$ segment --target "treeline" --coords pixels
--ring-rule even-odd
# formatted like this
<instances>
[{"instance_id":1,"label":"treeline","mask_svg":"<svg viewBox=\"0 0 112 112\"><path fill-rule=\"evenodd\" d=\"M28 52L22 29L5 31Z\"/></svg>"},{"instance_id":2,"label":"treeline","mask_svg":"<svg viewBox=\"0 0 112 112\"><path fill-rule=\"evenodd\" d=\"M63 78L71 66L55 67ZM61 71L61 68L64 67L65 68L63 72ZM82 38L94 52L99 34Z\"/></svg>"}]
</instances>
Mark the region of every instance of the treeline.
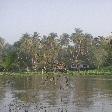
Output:
<instances>
[{"instance_id":1,"label":"treeline","mask_svg":"<svg viewBox=\"0 0 112 112\"><path fill-rule=\"evenodd\" d=\"M93 37L91 34L85 33L80 29L76 28L74 32L70 35L66 33L64 33L60 36L57 35L57 33L50 33L50 34L46 36L47 35L40 36L40 34L36 32L35 31L32 35L27 33L23 34L19 41L16 42L12 45L9 44L5 42L3 38L0 38L0 71L38 71L44 69L52 69L56 68L57 65L61 64L68 69L70 69L72 64L78 68L76 69L80 69L80 65L89 65L89 69L95 68L99 68L112 65L112 36L102 37L104 36Z\"/></svg>"}]
</instances>

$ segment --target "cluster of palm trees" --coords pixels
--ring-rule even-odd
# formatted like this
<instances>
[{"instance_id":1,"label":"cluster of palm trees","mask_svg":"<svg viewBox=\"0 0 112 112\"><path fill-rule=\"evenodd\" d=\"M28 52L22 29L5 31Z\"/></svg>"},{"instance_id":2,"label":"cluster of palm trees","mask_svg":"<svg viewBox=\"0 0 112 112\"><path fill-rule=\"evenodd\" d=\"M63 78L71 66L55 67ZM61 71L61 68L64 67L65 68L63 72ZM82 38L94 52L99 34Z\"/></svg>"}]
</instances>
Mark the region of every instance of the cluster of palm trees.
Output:
<instances>
[{"instance_id":1,"label":"cluster of palm trees","mask_svg":"<svg viewBox=\"0 0 112 112\"><path fill-rule=\"evenodd\" d=\"M33 35L26 33L21 37L19 41L16 42L12 45L5 43L4 39L0 37L0 70L13 71L38 71L44 69L51 71L49 70L55 70L57 66L62 65L68 69L71 69L71 65L75 65L78 69L80 69L80 65L89 65L90 68L99 68L103 66L107 66L112 64L112 36L105 37L101 36L97 37L93 37L92 35L87 33L83 33L83 31L78 28L76 28L74 33L70 35L66 33L65 33L60 36L57 35L57 33L50 33L50 34L46 36L47 35L40 36L40 34L36 32L35 31Z\"/></svg>"}]
</instances>

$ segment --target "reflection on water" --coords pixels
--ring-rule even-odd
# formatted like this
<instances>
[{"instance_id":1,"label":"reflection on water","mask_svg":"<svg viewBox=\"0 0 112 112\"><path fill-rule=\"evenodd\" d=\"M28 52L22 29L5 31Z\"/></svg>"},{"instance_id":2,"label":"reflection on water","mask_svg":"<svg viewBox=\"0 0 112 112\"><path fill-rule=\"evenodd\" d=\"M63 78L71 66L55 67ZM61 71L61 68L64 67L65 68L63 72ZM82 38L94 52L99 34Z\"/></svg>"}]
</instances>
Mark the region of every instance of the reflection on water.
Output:
<instances>
[{"instance_id":1,"label":"reflection on water","mask_svg":"<svg viewBox=\"0 0 112 112\"><path fill-rule=\"evenodd\" d=\"M111 112L112 110L112 77L104 77L99 76L95 77L83 76L76 76L72 77L57 75L59 76L39 76L34 75L32 76L27 76L29 77L21 76L0 76L0 112Z\"/></svg>"}]
</instances>

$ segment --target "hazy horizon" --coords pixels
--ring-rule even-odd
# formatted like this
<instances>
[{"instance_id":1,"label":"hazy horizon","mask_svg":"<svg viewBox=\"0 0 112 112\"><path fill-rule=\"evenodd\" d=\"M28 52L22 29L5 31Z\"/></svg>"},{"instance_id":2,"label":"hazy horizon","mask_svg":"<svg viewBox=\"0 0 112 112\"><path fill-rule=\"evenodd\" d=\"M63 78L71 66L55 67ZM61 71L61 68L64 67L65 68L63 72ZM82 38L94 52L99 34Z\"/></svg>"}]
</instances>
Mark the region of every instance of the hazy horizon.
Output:
<instances>
[{"instance_id":1,"label":"hazy horizon","mask_svg":"<svg viewBox=\"0 0 112 112\"><path fill-rule=\"evenodd\" d=\"M94 36L103 35L107 35L111 32L112 32L111 28L112 22L112 13L111 15L112 7L112 1L110 0L96 0L92 1L88 0L42 0L0 0L0 36L4 38L7 42L12 43L16 41L20 38L22 34L27 32L31 34L31 33L36 32L43 34L47 34L53 32L55 32L59 34L59 35L66 32L66 33L70 34L74 32L74 28L80 28L86 32L91 34Z\"/></svg>"}]
</instances>

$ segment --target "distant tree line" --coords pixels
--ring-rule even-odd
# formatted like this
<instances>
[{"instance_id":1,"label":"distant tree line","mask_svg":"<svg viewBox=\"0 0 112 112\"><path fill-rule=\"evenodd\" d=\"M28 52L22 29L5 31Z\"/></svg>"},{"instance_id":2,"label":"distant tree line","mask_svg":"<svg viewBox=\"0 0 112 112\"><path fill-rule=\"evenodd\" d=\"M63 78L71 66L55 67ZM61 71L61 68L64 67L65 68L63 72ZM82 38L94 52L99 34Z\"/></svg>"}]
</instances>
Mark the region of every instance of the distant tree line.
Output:
<instances>
[{"instance_id":1,"label":"distant tree line","mask_svg":"<svg viewBox=\"0 0 112 112\"><path fill-rule=\"evenodd\" d=\"M29 71L52 70L56 70L57 66L59 68L63 67L69 70L76 67L76 71L81 69L81 65L85 65L89 66L89 69L96 68L100 69L99 68L112 65L112 35L105 37L102 36L94 37L91 34L85 33L80 29L76 28L74 32L70 35L66 33L64 33L60 36L57 35L57 33L50 33L49 35L45 35L41 36L38 32L34 32L34 34L29 34L27 33L23 34L19 41L16 42L12 45L6 43L4 39L0 37L0 71Z\"/></svg>"}]
</instances>

